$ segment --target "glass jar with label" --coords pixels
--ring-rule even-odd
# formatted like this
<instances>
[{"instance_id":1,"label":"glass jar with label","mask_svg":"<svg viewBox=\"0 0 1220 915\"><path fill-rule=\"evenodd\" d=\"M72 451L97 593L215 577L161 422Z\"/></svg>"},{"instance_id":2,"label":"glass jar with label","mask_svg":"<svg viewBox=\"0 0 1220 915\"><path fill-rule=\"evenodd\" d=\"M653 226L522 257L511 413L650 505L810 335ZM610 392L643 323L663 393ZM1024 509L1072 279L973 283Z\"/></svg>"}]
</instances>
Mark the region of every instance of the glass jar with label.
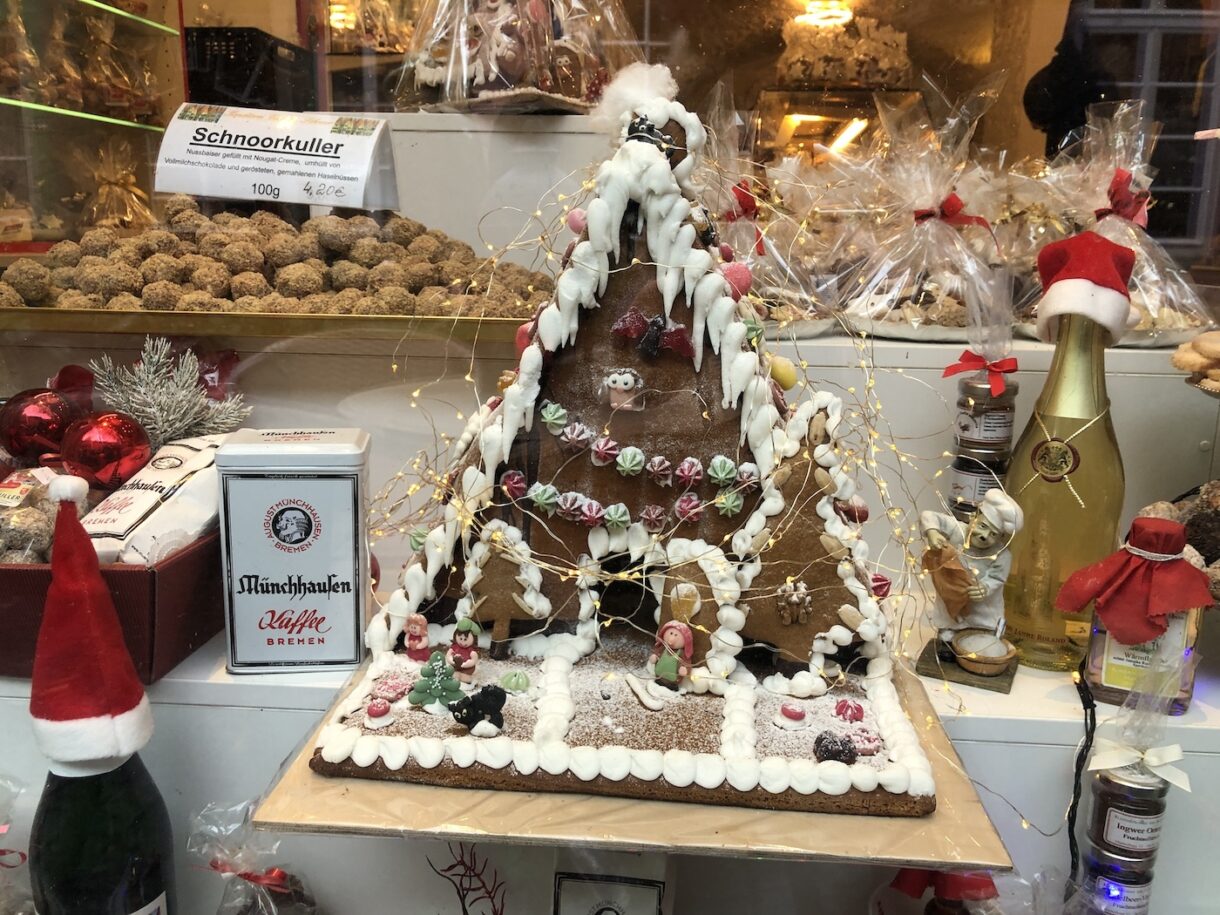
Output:
<instances>
[{"instance_id":1,"label":"glass jar with label","mask_svg":"<svg viewBox=\"0 0 1220 915\"><path fill-rule=\"evenodd\" d=\"M959 519L966 520L977 508L988 491L1001 487L1008 468L1009 452L988 449L960 446L951 466L948 503L952 511Z\"/></svg>"},{"instance_id":2,"label":"glass jar with label","mask_svg":"<svg viewBox=\"0 0 1220 915\"><path fill-rule=\"evenodd\" d=\"M1166 632L1153 641L1131 646L1121 644L1108 633L1099 615L1094 614L1086 675L1096 699L1116 705L1123 704L1140 677L1158 656L1175 659L1173 663L1181 669L1181 683L1167 710L1173 715L1181 715L1188 710L1193 694L1196 665L1193 658L1201 627L1202 610L1197 608L1168 616ZM1179 665L1176 659L1180 657L1184 661Z\"/></svg>"},{"instance_id":3,"label":"glass jar with label","mask_svg":"<svg viewBox=\"0 0 1220 915\"><path fill-rule=\"evenodd\" d=\"M1085 871L1082 883L1084 888L1091 896L1090 915L1149 915L1153 876L1153 865L1151 860L1115 854L1098 848L1092 848L1085 853Z\"/></svg>"},{"instance_id":4,"label":"glass jar with label","mask_svg":"<svg viewBox=\"0 0 1220 915\"><path fill-rule=\"evenodd\" d=\"M987 376L963 377L958 384L957 412L955 422L955 438L958 446L975 447L1006 451L1011 450L1015 411L1015 401L1019 386L1016 380L1006 380L1004 392L993 396Z\"/></svg>"},{"instance_id":5,"label":"glass jar with label","mask_svg":"<svg viewBox=\"0 0 1220 915\"><path fill-rule=\"evenodd\" d=\"M1159 846L1169 783L1141 767L1135 765L1098 772L1091 783L1093 800L1088 836L1094 846L1104 851L1132 858L1154 859Z\"/></svg>"}]
</instances>

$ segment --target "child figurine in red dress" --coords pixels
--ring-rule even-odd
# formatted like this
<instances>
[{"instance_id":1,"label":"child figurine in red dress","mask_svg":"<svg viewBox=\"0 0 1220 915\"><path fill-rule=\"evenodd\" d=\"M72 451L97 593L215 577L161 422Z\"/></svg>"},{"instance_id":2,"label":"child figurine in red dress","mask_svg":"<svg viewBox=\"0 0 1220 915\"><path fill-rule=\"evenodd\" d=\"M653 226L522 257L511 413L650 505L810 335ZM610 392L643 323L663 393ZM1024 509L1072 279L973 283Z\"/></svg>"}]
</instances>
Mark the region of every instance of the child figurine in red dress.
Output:
<instances>
[{"instance_id":1,"label":"child figurine in red dress","mask_svg":"<svg viewBox=\"0 0 1220 915\"><path fill-rule=\"evenodd\" d=\"M477 646L477 639L481 629L473 619L465 618L458 621L453 634L453 641L445 656L446 661L453 669L456 677L462 684L472 684L475 675L479 658Z\"/></svg>"},{"instance_id":2,"label":"child figurine in red dress","mask_svg":"<svg viewBox=\"0 0 1220 915\"><path fill-rule=\"evenodd\" d=\"M409 659L421 663L425 663L429 660L431 652L427 630L427 620L422 614L411 614L407 619L405 641L406 653Z\"/></svg>"}]
</instances>

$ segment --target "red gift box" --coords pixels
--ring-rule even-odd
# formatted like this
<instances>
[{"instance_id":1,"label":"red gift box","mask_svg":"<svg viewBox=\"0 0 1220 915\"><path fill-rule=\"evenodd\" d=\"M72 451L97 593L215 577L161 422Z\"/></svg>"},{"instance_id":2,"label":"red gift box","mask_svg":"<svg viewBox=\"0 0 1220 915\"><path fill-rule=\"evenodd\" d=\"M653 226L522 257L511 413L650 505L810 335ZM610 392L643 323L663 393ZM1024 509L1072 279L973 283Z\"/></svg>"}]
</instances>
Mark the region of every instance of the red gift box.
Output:
<instances>
[{"instance_id":1,"label":"red gift box","mask_svg":"<svg viewBox=\"0 0 1220 915\"><path fill-rule=\"evenodd\" d=\"M146 684L154 683L223 628L223 605L219 536L215 532L187 546L152 566L117 564L101 565L101 574L111 591L127 646L140 679ZM34 652L51 574L50 564L0 564L0 622L6 633L0 641L0 676L29 678L32 671Z\"/></svg>"}]
</instances>

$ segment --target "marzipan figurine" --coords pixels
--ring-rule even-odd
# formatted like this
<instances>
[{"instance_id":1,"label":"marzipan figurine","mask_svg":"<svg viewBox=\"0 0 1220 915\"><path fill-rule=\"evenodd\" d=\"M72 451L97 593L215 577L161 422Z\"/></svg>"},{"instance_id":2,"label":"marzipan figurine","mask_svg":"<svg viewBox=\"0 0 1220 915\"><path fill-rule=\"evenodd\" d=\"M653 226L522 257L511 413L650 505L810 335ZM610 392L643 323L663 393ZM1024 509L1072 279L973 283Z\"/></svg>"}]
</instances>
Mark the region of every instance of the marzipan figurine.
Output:
<instances>
[{"instance_id":1,"label":"marzipan figurine","mask_svg":"<svg viewBox=\"0 0 1220 915\"><path fill-rule=\"evenodd\" d=\"M455 677L463 684L473 684L479 659L477 641L481 628L473 619L465 618L458 621L453 636L453 641L445 656L445 662L453 668Z\"/></svg>"},{"instance_id":2,"label":"marzipan figurine","mask_svg":"<svg viewBox=\"0 0 1220 915\"><path fill-rule=\"evenodd\" d=\"M681 681L689 674L693 648L693 634L688 624L676 620L670 620L660 627L649 661L653 667L655 682L672 690L677 690Z\"/></svg>"}]
</instances>

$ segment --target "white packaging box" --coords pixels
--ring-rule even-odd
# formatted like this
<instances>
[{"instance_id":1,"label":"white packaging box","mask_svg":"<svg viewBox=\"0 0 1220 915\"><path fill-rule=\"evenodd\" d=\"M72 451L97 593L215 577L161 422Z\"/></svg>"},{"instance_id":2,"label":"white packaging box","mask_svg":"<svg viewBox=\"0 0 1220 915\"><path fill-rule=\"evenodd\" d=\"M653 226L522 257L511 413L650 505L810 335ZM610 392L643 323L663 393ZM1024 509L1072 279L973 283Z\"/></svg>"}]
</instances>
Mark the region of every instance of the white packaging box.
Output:
<instances>
[{"instance_id":1,"label":"white packaging box","mask_svg":"<svg viewBox=\"0 0 1220 915\"><path fill-rule=\"evenodd\" d=\"M364 504L370 436L360 429L242 429L230 435L217 454L216 463L220 473L220 512L229 672L237 673L350 668L360 663L364 656L363 632L370 581Z\"/></svg>"}]
</instances>

